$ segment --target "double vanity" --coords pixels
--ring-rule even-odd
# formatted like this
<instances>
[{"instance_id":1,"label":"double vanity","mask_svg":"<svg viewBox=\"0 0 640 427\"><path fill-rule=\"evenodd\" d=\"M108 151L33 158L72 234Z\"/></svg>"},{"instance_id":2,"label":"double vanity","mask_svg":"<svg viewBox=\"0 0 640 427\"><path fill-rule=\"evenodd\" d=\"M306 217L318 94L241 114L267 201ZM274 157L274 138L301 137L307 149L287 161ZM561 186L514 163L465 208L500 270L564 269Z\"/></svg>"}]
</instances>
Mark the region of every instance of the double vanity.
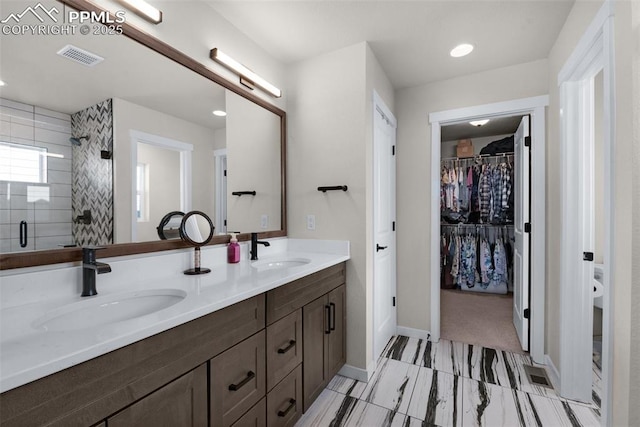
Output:
<instances>
[{"instance_id":1,"label":"double vanity","mask_svg":"<svg viewBox=\"0 0 640 427\"><path fill-rule=\"evenodd\" d=\"M213 272L195 277L181 274L191 261L191 252L183 250L102 260L111 266L111 272L97 277L97 296L81 297L82 269L78 264L3 275L0 321L0 425L130 425L291 426L301 416L346 361L345 321L346 317L345 261L349 259L349 242L283 239L272 239L270 247L260 248L259 260L249 261L247 244L242 245L242 260L237 264L227 264L225 246L210 246L202 249L202 264Z\"/></svg>"}]
</instances>

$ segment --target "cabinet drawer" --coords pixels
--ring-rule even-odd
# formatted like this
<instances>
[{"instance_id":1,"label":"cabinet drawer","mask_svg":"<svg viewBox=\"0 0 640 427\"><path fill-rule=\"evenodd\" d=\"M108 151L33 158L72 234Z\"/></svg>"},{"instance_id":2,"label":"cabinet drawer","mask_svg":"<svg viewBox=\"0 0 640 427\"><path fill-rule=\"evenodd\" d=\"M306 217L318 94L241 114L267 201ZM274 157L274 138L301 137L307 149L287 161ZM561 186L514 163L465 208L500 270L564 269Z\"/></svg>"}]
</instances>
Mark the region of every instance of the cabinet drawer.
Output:
<instances>
[{"instance_id":1,"label":"cabinet drawer","mask_svg":"<svg viewBox=\"0 0 640 427\"><path fill-rule=\"evenodd\" d=\"M266 427L266 397L264 397L252 408L248 411L239 419L231 427Z\"/></svg>"},{"instance_id":2,"label":"cabinet drawer","mask_svg":"<svg viewBox=\"0 0 640 427\"><path fill-rule=\"evenodd\" d=\"M207 372L206 365L201 365L200 367L166 385L153 393L108 419L108 426L119 427L148 425L159 426L194 426L207 427Z\"/></svg>"},{"instance_id":3,"label":"cabinet drawer","mask_svg":"<svg viewBox=\"0 0 640 427\"><path fill-rule=\"evenodd\" d=\"M270 390L277 384L298 365L302 362L303 351L302 344L302 311L299 309L289 315L279 320L267 328L266 337L267 367L267 390Z\"/></svg>"},{"instance_id":4,"label":"cabinet drawer","mask_svg":"<svg viewBox=\"0 0 640 427\"><path fill-rule=\"evenodd\" d=\"M287 315L345 283L346 278L345 267L345 262L340 264L330 267L272 290L266 293L266 317L268 325Z\"/></svg>"},{"instance_id":5,"label":"cabinet drawer","mask_svg":"<svg viewBox=\"0 0 640 427\"><path fill-rule=\"evenodd\" d=\"M293 426L303 413L302 398L302 366L298 365L295 370L285 377L267 396L267 422L269 427L286 427Z\"/></svg>"},{"instance_id":6,"label":"cabinet drawer","mask_svg":"<svg viewBox=\"0 0 640 427\"><path fill-rule=\"evenodd\" d=\"M220 426L225 427L229 426L261 399L265 394L266 385L265 374L265 331L263 330L211 360L210 371L211 379L210 383L211 391L210 398L211 404L211 425L215 427Z\"/></svg>"}]
</instances>

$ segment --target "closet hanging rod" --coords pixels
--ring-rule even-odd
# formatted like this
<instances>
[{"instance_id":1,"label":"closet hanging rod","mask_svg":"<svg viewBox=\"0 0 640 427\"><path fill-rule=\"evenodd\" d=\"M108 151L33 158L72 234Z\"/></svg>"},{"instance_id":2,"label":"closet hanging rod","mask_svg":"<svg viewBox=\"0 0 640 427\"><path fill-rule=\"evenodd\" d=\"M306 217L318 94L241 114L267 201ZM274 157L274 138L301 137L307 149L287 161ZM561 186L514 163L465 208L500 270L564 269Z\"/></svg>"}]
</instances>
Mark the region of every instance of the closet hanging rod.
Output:
<instances>
[{"instance_id":1,"label":"closet hanging rod","mask_svg":"<svg viewBox=\"0 0 640 427\"><path fill-rule=\"evenodd\" d=\"M443 227L493 227L497 228L504 227L512 227L515 225L513 224L469 224L463 223L453 224L441 223L440 225Z\"/></svg>"},{"instance_id":2,"label":"closet hanging rod","mask_svg":"<svg viewBox=\"0 0 640 427\"><path fill-rule=\"evenodd\" d=\"M505 157L514 157L514 152L506 152L495 155L482 154L476 155L472 157L455 157L441 158L441 161L471 161L481 159L497 159Z\"/></svg>"}]
</instances>

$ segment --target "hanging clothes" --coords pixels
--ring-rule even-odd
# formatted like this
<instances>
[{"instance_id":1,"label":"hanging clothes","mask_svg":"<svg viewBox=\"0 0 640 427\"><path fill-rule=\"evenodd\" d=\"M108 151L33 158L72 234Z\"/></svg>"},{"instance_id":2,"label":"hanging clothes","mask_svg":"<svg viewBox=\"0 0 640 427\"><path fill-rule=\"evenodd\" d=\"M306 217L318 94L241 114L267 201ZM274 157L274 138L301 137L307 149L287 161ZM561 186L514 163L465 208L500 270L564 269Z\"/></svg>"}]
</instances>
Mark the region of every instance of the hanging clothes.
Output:
<instances>
[{"instance_id":1,"label":"hanging clothes","mask_svg":"<svg viewBox=\"0 0 640 427\"><path fill-rule=\"evenodd\" d=\"M457 160L449 163L443 161L441 169L441 189L440 193L441 215L444 222L451 223L475 223L508 224L513 223L513 193L512 189L513 175L513 168L510 162L504 161L505 155L498 158L483 158L473 159L474 164L463 166Z\"/></svg>"},{"instance_id":2,"label":"hanging clothes","mask_svg":"<svg viewBox=\"0 0 640 427\"><path fill-rule=\"evenodd\" d=\"M505 294L512 289L513 271L512 252L510 248L513 230L509 228L495 229L491 226L470 227L466 226L443 226L441 236L441 289L456 289ZM492 238L487 237L487 230L493 230L489 233Z\"/></svg>"}]
</instances>

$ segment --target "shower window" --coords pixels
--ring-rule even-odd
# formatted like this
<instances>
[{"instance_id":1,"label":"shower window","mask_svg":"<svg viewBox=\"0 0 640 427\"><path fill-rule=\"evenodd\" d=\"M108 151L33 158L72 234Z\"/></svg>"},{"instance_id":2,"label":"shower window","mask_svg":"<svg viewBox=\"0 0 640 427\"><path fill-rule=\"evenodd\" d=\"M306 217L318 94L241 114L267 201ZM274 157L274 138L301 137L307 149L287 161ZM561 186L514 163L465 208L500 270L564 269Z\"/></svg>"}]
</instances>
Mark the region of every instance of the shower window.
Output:
<instances>
[{"instance_id":1,"label":"shower window","mask_svg":"<svg viewBox=\"0 0 640 427\"><path fill-rule=\"evenodd\" d=\"M5 142L0 142L0 180L7 181L37 183L47 183L47 163L48 153L46 148L25 145Z\"/></svg>"}]
</instances>

